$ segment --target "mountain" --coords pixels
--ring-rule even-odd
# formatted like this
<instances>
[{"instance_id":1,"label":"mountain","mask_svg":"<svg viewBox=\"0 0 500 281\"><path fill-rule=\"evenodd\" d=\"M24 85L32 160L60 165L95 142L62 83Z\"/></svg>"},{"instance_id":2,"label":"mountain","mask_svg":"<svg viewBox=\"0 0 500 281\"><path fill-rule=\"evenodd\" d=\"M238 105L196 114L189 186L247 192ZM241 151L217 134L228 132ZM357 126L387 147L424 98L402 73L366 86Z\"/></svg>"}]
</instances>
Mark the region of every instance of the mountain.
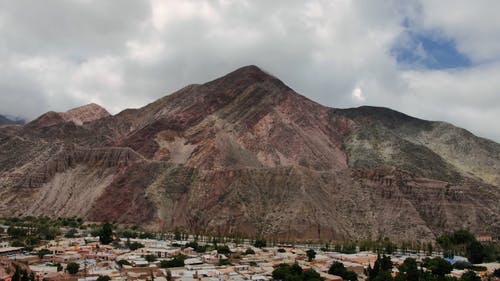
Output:
<instances>
[{"instance_id":1,"label":"mountain","mask_svg":"<svg viewBox=\"0 0 500 281\"><path fill-rule=\"evenodd\" d=\"M396 240L430 240L446 231L465 228L476 234L498 234L500 229L500 144L479 137L446 123L420 120L386 108L366 107L347 109L328 108L299 95L279 80L255 66L246 66L206 84L190 85L139 109L129 109L114 115L67 114L49 113L22 127L5 127L0 129L0 216L46 215L55 217L78 216L91 221L108 221L124 224L138 224L155 229L257 237L280 240L346 240L387 237Z\"/></svg>"},{"instance_id":2,"label":"mountain","mask_svg":"<svg viewBox=\"0 0 500 281\"><path fill-rule=\"evenodd\" d=\"M69 110L66 112L48 112L39 117L35 121L30 122L29 126L46 127L53 126L58 124L62 124L67 122L71 122L77 125L81 125L107 117L111 116L107 110L100 106L94 103L89 104Z\"/></svg>"},{"instance_id":3,"label":"mountain","mask_svg":"<svg viewBox=\"0 0 500 281\"><path fill-rule=\"evenodd\" d=\"M18 119L12 120L5 116L1 115L0 116L0 126L5 125L22 125L26 122L24 120Z\"/></svg>"}]
</instances>

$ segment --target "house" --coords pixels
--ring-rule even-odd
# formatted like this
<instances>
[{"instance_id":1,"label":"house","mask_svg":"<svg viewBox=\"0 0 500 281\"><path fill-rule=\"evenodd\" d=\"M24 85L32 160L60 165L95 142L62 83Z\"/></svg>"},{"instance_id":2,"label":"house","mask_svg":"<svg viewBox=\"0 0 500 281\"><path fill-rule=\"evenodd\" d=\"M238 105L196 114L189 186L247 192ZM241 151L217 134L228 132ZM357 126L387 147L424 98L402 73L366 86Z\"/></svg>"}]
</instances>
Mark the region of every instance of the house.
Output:
<instances>
[{"instance_id":1,"label":"house","mask_svg":"<svg viewBox=\"0 0 500 281\"><path fill-rule=\"evenodd\" d=\"M491 242L493 241L493 237L489 235L483 235L479 236L476 236L476 240L480 242Z\"/></svg>"},{"instance_id":2,"label":"house","mask_svg":"<svg viewBox=\"0 0 500 281\"><path fill-rule=\"evenodd\" d=\"M22 253L23 247L1 247L0 250L0 256L9 256Z\"/></svg>"}]
</instances>

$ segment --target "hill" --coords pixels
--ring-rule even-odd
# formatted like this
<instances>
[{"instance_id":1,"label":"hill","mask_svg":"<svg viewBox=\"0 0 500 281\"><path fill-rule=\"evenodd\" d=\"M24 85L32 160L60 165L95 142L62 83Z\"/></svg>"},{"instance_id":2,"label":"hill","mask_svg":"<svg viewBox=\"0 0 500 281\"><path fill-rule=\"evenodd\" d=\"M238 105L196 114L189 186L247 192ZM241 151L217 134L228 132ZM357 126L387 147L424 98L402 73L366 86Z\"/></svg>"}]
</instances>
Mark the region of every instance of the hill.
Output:
<instances>
[{"instance_id":1,"label":"hill","mask_svg":"<svg viewBox=\"0 0 500 281\"><path fill-rule=\"evenodd\" d=\"M104 114L83 122L51 112L22 127L0 128L0 216L42 215L55 216L79 216L92 221L108 221L126 224L139 224L157 229L232 235L258 236L286 240L345 240L386 237L396 240L414 239L427 240L450 230L465 228L477 234L497 234L500 229L500 145L448 124L417 119L386 108L367 107L340 109L325 107L299 95L278 79L255 66L246 66L206 84L188 86L139 109L129 109L113 116Z\"/></svg>"}]
</instances>

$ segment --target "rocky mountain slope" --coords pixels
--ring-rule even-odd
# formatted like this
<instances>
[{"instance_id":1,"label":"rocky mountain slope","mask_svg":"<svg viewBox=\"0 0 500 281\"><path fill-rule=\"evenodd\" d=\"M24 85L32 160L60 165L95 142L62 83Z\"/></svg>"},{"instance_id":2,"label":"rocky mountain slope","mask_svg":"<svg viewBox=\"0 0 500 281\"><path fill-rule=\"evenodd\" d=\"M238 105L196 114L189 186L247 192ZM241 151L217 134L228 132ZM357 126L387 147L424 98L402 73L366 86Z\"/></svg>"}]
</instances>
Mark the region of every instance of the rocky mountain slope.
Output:
<instances>
[{"instance_id":1,"label":"rocky mountain slope","mask_svg":"<svg viewBox=\"0 0 500 281\"><path fill-rule=\"evenodd\" d=\"M291 240L295 239L336 240L388 237L396 240L411 239L431 239L445 231L466 227L476 234L498 234L500 229L500 145L445 123L424 121L384 108L367 107L340 109L324 107L301 96L274 77L254 66L247 66L206 84L189 86L139 109L128 109L112 117L96 105L63 114L50 112L22 127L0 128L0 216L40 215L59 216L81 216L88 220L135 224L166 230L179 229L194 233L218 233L228 235L265 236L271 239Z\"/></svg>"}]
</instances>

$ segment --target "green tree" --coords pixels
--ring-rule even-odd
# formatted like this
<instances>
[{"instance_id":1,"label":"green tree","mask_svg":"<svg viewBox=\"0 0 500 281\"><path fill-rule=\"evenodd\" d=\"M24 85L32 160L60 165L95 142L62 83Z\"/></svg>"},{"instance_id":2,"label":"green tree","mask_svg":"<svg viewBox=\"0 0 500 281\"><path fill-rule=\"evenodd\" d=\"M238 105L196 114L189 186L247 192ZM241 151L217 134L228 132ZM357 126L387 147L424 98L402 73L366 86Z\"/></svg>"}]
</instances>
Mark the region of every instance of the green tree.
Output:
<instances>
[{"instance_id":1,"label":"green tree","mask_svg":"<svg viewBox=\"0 0 500 281\"><path fill-rule=\"evenodd\" d=\"M380 271L377 275L373 280L374 281L392 281L393 279L390 272L388 271Z\"/></svg>"},{"instance_id":2,"label":"green tree","mask_svg":"<svg viewBox=\"0 0 500 281\"><path fill-rule=\"evenodd\" d=\"M368 278L369 281L377 280L381 281L386 280L383 278L387 278L387 274L385 273L388 273L390 278L392 279L392 277L390 273L392 269L393 265L391 260L389 256L384 255L382 256L378 255L377 259L374 264L373 269L370 265L366 271ZM382 280L379 279L382 278Z\"/></svg>"},{"instance_id":3,"label":"green tree","mask_svg":"<svg viewBox=\"0 0 500 281\"><path fill-rule=\"evenodd\" d=\"M218 254L222 254L226 255L231 254L231 252L228 246L226 245L222 245L224 246L218 246L216 249Z\"/></svg>"},{"instance_id":4,"label":"green tree","mask_svg":"<svg viewBox=\"0 0 500 281\"><path fill-rule=\"evenodd\" d=\"M316 252L312 249L310 249L306 251L307 257L308 257L308 261L310 262L315 259L316 255Z\"/></svg>"},{"instance_id":5,"label":"green tree","mask_svg":"<svg viewBox=\"0 0 500 281\"><path fill-rule=\"evenodd\" d=\"M381 259L380 266L381 270L387 271L391 271L393 267L393 265L390 256L383 255Z\"/></svg>"},{"instance_id":6,"label":"green tree","mask_svg":"<svg viewBox=\"0 0 500 281\"><path fill-rule=\"evenodd\" d=\"M419 271L417 265L416 260L412 258L407 258L399 267L398 269L399 271L398 275L402 275L400 276L399 276L398 280L414 281L419 281Z\"/></svg>"},{"instance_id":7,"label":"green tree","mask_svg":"<svg viewBox=\"0 0 500 281\"><path fill-rule=\"evenodd\" d=\"M309 270L303 270L302 274L300 276L301 280L306 281L318 281L323 280L319 273L312 269L307 269Z\"/></svg>"},{"instance_id":8,"label":"green tree","mask_svg":"<svg viewBox=\"0 0 500 281\"><path fill-rule=\"evenodd\" d=\"M15 271L11 279L13 281L21 281L21 269L20 271L19 267L16 266L15 269Z\"/></svg>"},{"instance_id":9,"label":"green tree","mask_svg":"<svg viewBox=\"0 0 500 281\"><path fill-rule=\"evenodd\" d=\"M176 229L174 232L174 240L179 241L181 240L181 235L180 231Z\"/></svg>"},{"instance_id":10,"label":"green tree","mask_svg":"<svg viewBox=\"0 0 500 281\"><path fill-rule=\"evenodd\" d=\"M110 281L111 279L109 276L105 275L103 276L99 276L96 281Z\"/></svg>"},{"instance_id":11,"label":"green tree","mask_svg":"<svg viewBox=\"0 0 500 281\"><path fill-rule=\"evenodd\" d=\"M254 243L254 247L261 248L262 248L267 246L267 244L266 240L259 238L261 239L256 239L256 241Z\"/></svg>"},{"instance_id":12,"label":"green tree","mask_svg":"<svg viewBox=\"0 0 500 281\"><path fill-rule=\"evenodd\" d=\"M298 264L295 264L291 266L287 264L280 264L272 271L272 276L274 280L291 281L322 281L324 280L316 271L312 270L302 270Z\"/></svg>"},{"instance_id":13,"label":"green tree","mask_svg":"<svg viewBox=\"0 0 500 281\"><path fill-rule=\"evenodd\" d=\"M452 266L449 262L440 257L435 257L435 258L428 260L426 266L429 270L431 270L432 274L442 277L446 276L445 275L450 273L453 267Z\"/></svg>"},{"instance_id":14,"label":"green tree","mask_svg":"<svg viewBox=\"0 0 500 281\"><path fill-rule=\"evenodd\" d=\"M476 240L473 234L472 234L468 231L463 229L455 231L453 234L452 234L450 239L452 243L456 245L461 244L468 244Z\"/></svg>"},{"instance_id":15,"label":"green tree","mask_svg":"<svg viewBox=\"0 0 500 281\"><path fill-rule=\"evenodd\" d=\"M493 275L494 276L498 278L500 278L500 268L498 268L494 270Z\"/></svg>"},{"instance_id":16,"label":"green tree","mask_svg":"<svg viewBox=\"0 0 500 281\"><path fill-rule=\"evenodd\" d=\"M474 264L481 263L482 263L486 255L485 250L481 243L475 240L466 246L466 254L470 262Z\"/></svg>"},{"instance_id":17,"label":"green tree","mask_svg":"<svg viewBox=\"0 0 500 281\"><path fill-rule=\"evenodd\" d=\"M432 256L433 252L433 247L432 242L429 242L427 245L427 254L428 256Z\"/></svg>"},{"instance_id":18,"label":"green tree","mask_svg":"<svg viewBox=\"0 0 500 281\"><path fill-rule=\"evenodd\" d=\"M334 262L330 267L328 271L328 273L334 275L342 277L342 279L352 281L357 281L358 277L356 273L352 271L348 271L345 267L341 262Z\"/></svg>"},{"instance_id":19,"label":"green tree","mask_svg":"<svg viewBox=\"0 0 500 281\"><path fill-rule=\"evenodd\" d=\"M133 243L128 243L128 248L133 251L134 251L140 248L144 248L144 245L138 242L131 242Z\"/></svg>"},{"instance_id":20,"label":"green tree","mask_svg":"<svg viewBox=\"0 0 500 281\"><path fill-rule=\"evenodd\" d=\"M112 225L109 223L105 223L102 227L102 228L99 234L99 238L101 243L105 245L110 244L113 240L113 232Z\"/></svg>"},{"instance_id":21,"label":"green tree","mask_svg":"<svg viewBox=\"0 0 500 281\"><path fill-rule=\"evenodd\" d=\"M29 234L28 233L27 229L24 228L20 228L12 226L8 228L7 232L10 237L14 239L17 239L25 237Z\"/></svg>"},{"instance_id":22,"label":"green tree","mask_svg":"<svg viewBox=\"0 0 500 281\"><path fill-rule=\"evenodd\" d=\"M255 251L251 248L250 247L246 249L245 254L247 255L251 254L255 254Z\"/></svg>"},{"instance_id":23,"label":"green tree","mask_svg":"<svg viewBox=\"0 0 500 281\"><path fill-rule=\"evenodd\" d=\"M459 269L461 270L470 268L473 266L468 262L463 261L459 261L453 264L453 268Z\"/></svg>"},{"instance_id":24,"label":"green tree","mask_svg":"<svg viewBox=\"0 0 500 281\"><path fill-rule=\"evenodd\" d=\"M184 266L184 262L186 257L183 255L176 255L178 256L174 256L171 260L162 260L160 263L160 267L163 268L182 267Z\"/></svg>"},{"instance_id":25,"label":"green tree","mask_svg":"<svg viewBox=\"0 0 500 281\"><path fill-rule=\"evenodd\" d=\"M66 232L65 235L66 238L74 238L75 236L78 232L75 228L72 228Z\"/></svg>"},{"instance_id":26,"label":"green tree","mask_svg":"<svg viewBox=\"0 0 500 281\"><path fill-rule=\"evenodd\" d=\"M384 252L387 254L393 254L396 249L396 245L389 240L389 238L385 238L384 241Z\"/></svg>"},{"instance_id":27,"label":"green tree","mask_svg":"<svg viewBox=\"0 0 500 281\"><path fill-rule=\"evenodd\" d=\"M481 281L481 277L477 275L474 271L467 271L461 276L460 281Z\"/></svg>"},{"instance_id":28,"label":"green tree","mask_svg":"<svg viewBox=\"0 0 500 281\"><path fill-rule=\"evenodd\" d=\"M121 267L123 267L125 265L130 265L132 264L128 261L123 259L118 261L117 260L117 264Z\"/></svg>"},{"instance_id":29,"label":"green tree","mask_svg":"<svg viewBox=\"0 0 500 281\"><path fill-rule=\"evenodd\" d=\"M154 255L149 254L151 255L146 255L145 258L145 260L149 262L150 263L152 263L156 261L157 257Z\"/></svg>"},{"instance_id":30,"label":"green tree","mask_svg":"<svg viewBox=\"0 0 500 281\"><path fill-rule=\"evenodd\" d=\"M66 270L69 274L74 275L78 273L79 269L79 264L72 262L71 262L67 264L66 269Z\"/></svg>"},{"instance_id":31,"label":"green tree","mask_svg":"<svg viewBox=\"0 0 500 281\"><path fill-rule=\"evenodd\" d=\"M41 259L43 259L44 256L53 253L49 250L44 248L44 249L39 250L37 253L38 257Z\"/></svg>"}]
</instances>

